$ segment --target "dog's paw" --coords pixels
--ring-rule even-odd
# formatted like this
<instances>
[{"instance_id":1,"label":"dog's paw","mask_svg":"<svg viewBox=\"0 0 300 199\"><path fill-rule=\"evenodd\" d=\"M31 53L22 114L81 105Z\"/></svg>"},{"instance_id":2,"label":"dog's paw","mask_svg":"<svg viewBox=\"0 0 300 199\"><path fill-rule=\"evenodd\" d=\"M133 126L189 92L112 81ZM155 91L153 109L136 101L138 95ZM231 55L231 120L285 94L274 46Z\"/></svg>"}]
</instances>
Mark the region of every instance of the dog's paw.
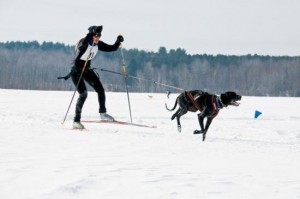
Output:
<instances>
[{"instance_id":1,"label":"dog's paw","mask_svg":"<svg viewBox=\"0 0 300 199\"><path fill-rule=\"evenodd\" d=\"M178 132L181 133L181 126L179 124L177 127Z\"/></svg>"},{"instance_id":2,"label":"dog's paw","mask_svg":"<svg viewBox=\"0 0 300 199\"><path fill-rule=\"evenodd\" d=\"M206 133L203 133L203 137L202 141L205 141L206 135Z\"/></svg>"},{"instance_id":3,"label":"dog's paw","mask_svg":"<svg viewBox=\"0 0 300 199\"><path fill-rule=\"evenodd\" d=\"M194 134L203 134L203 131L197 130L196 131L195 129Z\"/></svg>"}]
</instances>

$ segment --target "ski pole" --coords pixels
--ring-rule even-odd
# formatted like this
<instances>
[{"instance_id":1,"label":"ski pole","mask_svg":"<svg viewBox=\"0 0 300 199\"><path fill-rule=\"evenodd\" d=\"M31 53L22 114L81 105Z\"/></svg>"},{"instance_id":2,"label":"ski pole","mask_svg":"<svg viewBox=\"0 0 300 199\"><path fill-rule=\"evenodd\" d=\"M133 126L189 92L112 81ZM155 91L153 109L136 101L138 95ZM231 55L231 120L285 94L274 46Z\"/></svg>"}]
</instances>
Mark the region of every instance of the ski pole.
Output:
<instances>
[{"instance_id":1,"label":"ski pole","mask_svg":"<svg viewBox=\"0 0 300 199\"><path fill-rule=\"evenodd\" d=\"M131 124L132 124L132 119L131 108L129 95L128 88L127 78L126 67L124 57L123 55L122 44L120 45L120 49L122 60L122 64L124 75L125 83L126 87L127 97L128 101L129 109Z\"/></svg>"},{"instance_id":2,"label":"ski pole","mask_svg":"<svg viewBox=\"0 0 300 199\"><path fill-rule=\"evenodd\" d=\"M171 88L182 91L185 91L185 89L173 86L167 84L161 83L160 82L149 79L146 79L130 75L127 75L126 73L126 77L127 77L143 81L146 81L151 82L158 85ZM99 69L102 71L107 72L114 74L121 75L123 76L123 74L118 72L113 71L100 68L96 68Z\"/></svg>"},{"instance_id":3,"label":"ski pole","mask_svg":"<svg viewBox=\"0 0 300 199\"><path fill-rule=\"evenodd\" d=\"M88 56L84 64L84 66L80 75L79 79L77 83L74 91L70 102L66 113L64 118L62 122L61 123L63 126L65 121L71 106L73 100L76 93L78 87L81 80L86 67L88 61L91 56L92 48L91 48ZM93 47L94 43L94 41L92 45Z\"/></svg>"}]
</instances>

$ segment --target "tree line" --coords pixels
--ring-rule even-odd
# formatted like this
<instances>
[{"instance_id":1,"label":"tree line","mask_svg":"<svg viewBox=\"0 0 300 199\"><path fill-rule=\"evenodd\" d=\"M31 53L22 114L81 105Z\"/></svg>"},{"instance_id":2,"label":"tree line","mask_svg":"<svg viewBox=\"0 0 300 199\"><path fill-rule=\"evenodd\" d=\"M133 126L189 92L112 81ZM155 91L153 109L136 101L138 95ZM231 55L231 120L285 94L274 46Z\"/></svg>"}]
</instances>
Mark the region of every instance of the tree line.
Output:
<instances>
[{"instance_id":1,"label":"tree line","mask_svg":"<svg viewBox=\"0 0 300 199\"><path fill-rule=\"evenodd\" d=\"M180 48L168 50L164 47L160 47L157 52L151 52L135 49L123 49L123 52L127 69L127 74L144 79L151 80L149 81L128 78L129 92L164 92L171 89L155 84L154 81L189 90L195 89L204 90L209 92L218 94L222 92L232 90L244 95L253 96L287 96L300 97L300 57L280 56L242 55L243 56L229 55L209 55L205 54L191 55L187 54L185 50ZM36 41L28 42L10 42L0 43L0 88L17 89L44 90L74 90L74 86L70 79L66 81L57 79L57 77L66 75L70 70L74 56L74 47L60 43L47 42L39 43ZM124 77L98 70L100 68L123 73L121 55L119 50L115 52L100 52L92 62L92 66L97 71L104 86L107 91L125 91L124 82Z\"/></svg>"}]
</instances>

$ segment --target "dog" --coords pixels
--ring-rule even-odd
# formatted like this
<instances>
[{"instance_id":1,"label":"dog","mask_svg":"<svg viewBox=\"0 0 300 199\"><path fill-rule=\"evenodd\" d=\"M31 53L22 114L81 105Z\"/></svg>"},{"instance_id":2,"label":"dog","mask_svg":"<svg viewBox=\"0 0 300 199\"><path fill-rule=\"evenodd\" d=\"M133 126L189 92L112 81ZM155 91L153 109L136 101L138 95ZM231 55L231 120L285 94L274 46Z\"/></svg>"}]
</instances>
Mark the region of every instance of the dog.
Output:
<instances>
[{"instance_id":1,"label":"dog","mask_svg":"<svg viewBox=\"0 0 300 199\"><path fill-rule=\"evenodd\" d=\"M198 115L198 119L201 130L195 130L193 134L202 134L202 141L204 141L206 137L206 134L212 121L218 114L221 109L228 106L239 106L240 103L236 102L241 100L242 96L239 95L232 91L230 91L223 93L219 96L215 95L199 90L194 90L190 91L186 91L182 93L178 96L172 109L169 109L165 103L165 106L168 111L174 111L178 103L179 107L178 110L172 115L171 120L177 118L177 123L178 131L181 132L181 128L180 117L184 115L189 111L194 112L201 111ZM205 126L204 125L204 118L207 118Z\"/></svg>"}]
</instances>

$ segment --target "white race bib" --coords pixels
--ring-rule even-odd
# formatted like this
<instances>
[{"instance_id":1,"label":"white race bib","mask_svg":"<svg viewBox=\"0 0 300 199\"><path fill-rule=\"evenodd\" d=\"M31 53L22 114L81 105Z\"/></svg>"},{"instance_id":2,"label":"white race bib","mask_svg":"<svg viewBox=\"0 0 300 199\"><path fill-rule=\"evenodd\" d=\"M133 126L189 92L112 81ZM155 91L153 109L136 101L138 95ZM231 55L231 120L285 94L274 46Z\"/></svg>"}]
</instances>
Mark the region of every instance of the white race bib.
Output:
<instances>
[{"instance_id":1,"label":"white race bib","mask_svg":"<svg viewBox=\"0 0 300 199\"><path fill-rule=\"evenodd\" d=\"M85 52L80 58L82 60L92 60L94 58L98 51L98 47L97 45L93 46L92 47L89 43L88 47Z\"/></svg>"}]
</instances>

